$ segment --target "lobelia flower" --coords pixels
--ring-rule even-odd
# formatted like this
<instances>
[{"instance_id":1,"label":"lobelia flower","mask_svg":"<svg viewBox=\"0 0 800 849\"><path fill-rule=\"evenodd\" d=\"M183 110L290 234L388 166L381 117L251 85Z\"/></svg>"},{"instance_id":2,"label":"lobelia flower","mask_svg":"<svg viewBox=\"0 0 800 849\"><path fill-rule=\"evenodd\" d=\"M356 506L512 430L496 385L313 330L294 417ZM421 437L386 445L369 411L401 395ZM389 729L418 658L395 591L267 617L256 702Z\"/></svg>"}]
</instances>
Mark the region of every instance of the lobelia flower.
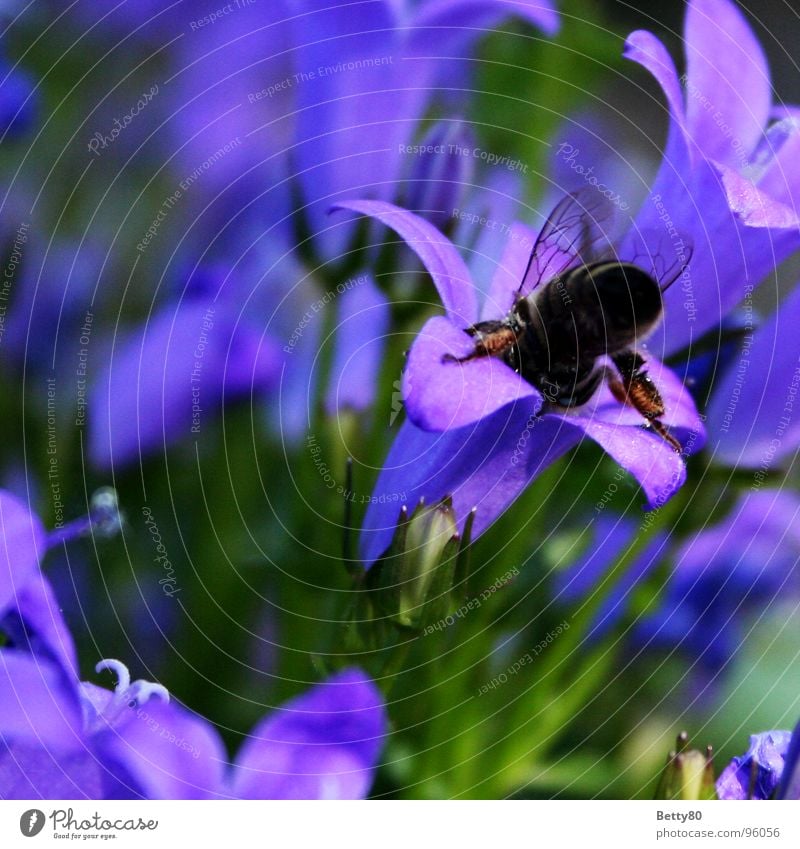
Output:
<instances>
[{"instance_id":1,"label":"lobelia flower","mask_svg":"<svg viewBox=\"0 0 800 849\"><path fill-rule=\"evenodd\" d=\"M743 640L748 617L766 615L778 600L800 596L800 534L796 530L800 507L800 498L790 493L773 489L742 495L723 521L698 531L672 550L665 535L657 535L630 567L605 600L591 633L600 638L619 624L627 603L639 582L665 560L671 568L655 608L632 624L629 634L630 645L637 651L677 651L693 661L705 687L733 659ZM604 591L604 576L637 538L639 525L624 517L603 516L591 523L589 548L578 564L557 575L557 601L569 603L584 599L590 591Z\"/></svg>"},{"instance_id":2,"label":"lobelia flower","mask_svg":"<svg viewBox=\"0 0 800 849\"><path fill-rule=\"evenodd\" d=\"M198 21L218 11L218 4L178 5L156 16L148 2L143 13L149 22L140 31L150 39L155 28L164 27L164 37L183 31L170 54L176 69L165 96L175 100L167 132L174 133L177 163L186 188L184 202L197 213L190 230L187 252L227 267L226 282L214 297L218 310L236 318L216 331L218 352L230 355L230 363L219 362L203 380L204 406L218 407L220 398L277 389L279 397L269 402L268 418L280 411L280 428L291 442L303 429L315 376L307 368L314 362L314 341L321 331L318 315L304 324L301 345L291 335L319 299L345 281L341 258L358 243L355 229L325 216L332 199L348 191L386 198L425 165L406 150L445 76L448 87L464 86L469 63L448 58L464 56L481 34L512 14L552 34L558 21L549 1L447 0L410 4L373 0L352 6L305 0L252 4L214 18L212 26ZM97 411L90 419L93 461L98 465L124 464L186 436L197 388L186 375L196 332L195 312L182 304L184 280L178 280L176 301L157 307L147 329L129 334L95 380L89 406ZM127 420L151 404L155 409L153 426L138 428ZM310 230L314 236L303 252L317 255L308 263L295 248ZM114 9L114 33L127 21L125 9ZM369 345L375 363L380 362L380 344ZM231 342L227 335L234 326L243 341ZM257 359L236 353L261 348ZM254 277L239 273L243 267L258 268ZM234 383L234 391L219 376L224 372Z\"/></svg>"},{"instance_id":3,"label":"lobelia flower","mask_svg":"<svg viewBox=\"0 0 800 849\"><path fill-rule=\"evenodd\" d=\"M215 727L171 699L163 685L131 680L125 665L114 659L101 661L95 669L113 671L119 680L113 692L79 679L74 643L49 584L37 566L47 547L69 539L87 528L87 519L47 535L40 521L17 498L0 491L0 526L3 548L0 558L0 632L5 637L0 655L0 799L54 798L363 798L369 790L387 725L384 703L374 683L357 669L343 670L280 707L257 724L231 764Z\"/></svg>"},{"instance_id":4,"label":"lobelia flower","mask_svg":"<svg viewBox=\"0 0 800 849\"><path fill-rule=\"evenodd\" d=\"M720 800L766 800L774 798L785 769L792 735L789 731L777 730L751 735L748 749L744 755L733 758L720 775L716 783L717 795ZM782 798L798 798L798 796L785 796Z\"/></svg>"},{"instance_id":5,"label":"lobelia flower","mask_svg":"<svg viewBox=\"0 0 800 849\"><path fill-rule=\"evenodd\" d=\"M800 285L777 306L773 315L754 331L751 312L746 334L731 356L726 369L717 380L708 411L709 424L715 434L714 455L718 460L731 466L755 469L754 480L760 485L770 471L791 461L800 445L800 365L797 354L796 330L800 312Z\"/></svg>"},{"instance_id":6,"label":"lobelia flower","mask_svg":"<svg viewBox=\"0 0 800 849\"><path fill-rule=\"evenodd\" d=\"M800 228L793 207L795 168L786 156L796 135L796 121L785 118L768 127L770 113L768 77L761 49L738 10L726 0L699 0L688 5L685 33L687 63L685 103L675 68L664 46L651 34L640 30L627 38L625 55L650 70L664 90L669 107L670 125L665 155L651 191L616 250L619 258L648 257L667 249L685 260L692 244L690 271L664 293L664 319L647 341L652 378L662 393L675 437L692 451L702 447L703 437L696 412L682 385L690 367L677 376L657 362L688 347L720 326L723 318L781 259L800 246ZM479 317L463 264L447 241L408 216L373 201L346 204L350 209L379 218L397 230L420 253L438 284L448 316L428 322L408 360L408 384L417 388L417 398L406 401L411 421L398 435L377 485L377 492L405 491L434 501L452 492L460 523L478 505L475 530L479 534L541 470L581 439L580 430L595 439L642 483L651 506L661 504L682 484L684 472L679 459L639 427L635 412L621 407L602 388L582 416L540 415L541 398L495 360L464 363L464 384L457 383L454 370L437 368L442 354L465 356L475 343L461 331L477 320L504 316L524 271L531 235L512 238ZM368 564L386 548L396 521L389 505L372 506L366 517L362 553ZM713 103L715 120L706 110Z\"/></svg>"},{"instance_id":7,"label":"lobelia flower","mask_svg":"<svg viewBox=\"0 0 800 849\"><path fill-rule=\"evenodd\" d=\"M71 639L60 613L56 617L52 613L55 603L52 588L39 569L41 562L48 551L87 534L99 537L111 536L119 530L122 520L119 512L116 493L112 488L101 488L92 495L89 514L47 532L39 517L19 498L8 491L0 490L0 598L0 620L3 630L8 638L35 651L56 659L61 667L75 671L75 655Z\"/></svg>"},{"instance_id":8,"label":"lobelia flower","mask_svg":"<svg viewBox=\"0 0 800 849\"><path fill-rule=\"evenodd\" d=\"M785 757L784 768L778 791L778 799L800 800L800 721L795 728Z\"/></svg>"},{"instance_id":9,"label":"lobelia flower","mask_svg":"<svg viewBox=\"0 0 800 849\"><path fill-rule=\"evenodd\" d=\"M426 221L412 213L381 201L348 201L339 207L373 217L395 230L419 256L437 288L447 315L429 319L409 352L403 383L408 418L399 432L376 485L375 496L365 518L361 556L369 565L388 547L397 520L389 498L392 492L405 492L411 504L422 498L431 504L451 495L460 528L474 506L477 510L472 533L480 534L544 468L588 436L596 441L641 483L650 506L661 506L685 481L684 459L665 440L644 428L642 414L616 400L604 382L585 405L569 412L547 402L540 391L497 358L485 357L457 364L446 360L447 356L464 357L474 350L476 340L464 331L479 320L501 319L508 314L527 269L535 234L520 223L514 227L481 309L466 265L453 244ZM688 454L703 446L703 423L678 376L648 355L648 370L664 401L666 410L663 423ZM575 254L560 249L540 258L539 278L550 280L550 269L576 264ZM624 248L619 248L618 257L625 259Z\"/></svg>"},{"instance_id":10,"label":"lobelia flower","mask_svg":"<svg viewBox=\"0 0 800 849\"><path fill-rule=\"evenodd\" d=\"M800 246L796 211L800 194L800 170L797 166L800 141L800 109L773 103L769 70L760 44L740 11L731 0L694 0L688 4L684 32L686 73L679 78L665 46L651 33L637 30L626 41L625 55L651 72L663 90L669 107L670 123L666 154L647 200L636 219L642 229L658 223L679 228L693 240L692 278L675 285L665 295L665 307L671 319L649 339L650 346L671 355L696 344L706 335L706 370L717 373L708 413L715 457L731 465L739 463L747 467L772 466L795 450L800 432L790 404L796 365L791 337L800 300L792 294L754 337L753 292L783 259ZM613 130L599 134L579 125L566 127L556 151L554 175L559 184L571 188L591 180L614 191L624 204L637 195L641 177L619 153L625 139L615 139ZM738 333L745 333L738 357L727 337L731 308L744 300Z\"/></svg>"},{"instance_id":11,"label":"lobelia flower","mask_svg":"<svg viewBox=\"0 0 800 849\"><path fill-rule=\"evenodd\" d=\"M637 216L637 229L644 232L652 226L676 227L693 240L692 279L681 281L664 295L668 319L650 340L651 347L669 354L696 343L705 334L712 332L717 340L722 319L787 256L800 246L797 207L800 172L792 153L800 138L800 124L783 110L773 107L769 71L760 44L736 5L729 0L692 0L687 6L684 34L686 72L680 79L665 47L651 32L633 32L626 41L625 56L646 68L661 86L668 105L670 122L665 154L648 199Z\"/></svg>"},{"instance_id":12,"label":"lobelia flower","mask_svg":"<svg viewBox=\"0 0 800 849\"><path fill-rule=\"evenodd\" d=\"M117 798L184 799L242 798L261 799L355 799L367 796L386 731L385 709L377 687L356 668L343 671L288 702L255 726L231 764L215 726L174 701L162 685L141 681L131 682L125 665L114 659L101 661L95 669L113 671L119 680L113 692L76 678L57 663L6 646L0 650L0 687L4 708L0 721L0 798L108 799Z\"/></svg>"},{"instance_id":13,"label":"lobelia flower","mask_svg":"<svg viewBox=\"0 0 800 849\"><path fill-rule=\"evenodd\" d=\"M38 109L38 97L35 84L29 75L16 64L12 63L5 55L3 48L0 52L0 141L10 141L26 133L34 123Z\"/></svg>"},{"instance_id":14,"label":"lobelia flower","mask_svg":"<svg viewBox=\"0 0 800 849\"><path fill-rule=\"evenodd\" d=\"M637 644L676 650L695 658L707 675L715 675L732 659L743 640L747 618L755 614L760 616L779 600L800 596L800 535L797 531L800 501L794 494L775 490L763 490L742 495L723 522L698 533L683 544L674 555L674 565L663 597L655 613L643 620L637 629Z\"/></svg>"}]
</instances>

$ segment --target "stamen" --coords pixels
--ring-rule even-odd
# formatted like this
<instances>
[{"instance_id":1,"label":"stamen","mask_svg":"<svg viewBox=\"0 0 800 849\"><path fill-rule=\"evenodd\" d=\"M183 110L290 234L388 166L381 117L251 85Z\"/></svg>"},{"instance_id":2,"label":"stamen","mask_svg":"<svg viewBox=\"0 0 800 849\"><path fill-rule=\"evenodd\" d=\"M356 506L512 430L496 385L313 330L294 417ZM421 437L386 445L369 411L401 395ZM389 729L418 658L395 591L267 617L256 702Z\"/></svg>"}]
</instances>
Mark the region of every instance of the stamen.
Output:
<instances>
[{"instance_id":1,"label":"stamen","mask_svg":"<svg viewBox=\"0 0 800 849\"><path fill-rule=\"evenodd\" d=\"M117 678L117 683L115 687L115 694L119 693L121 689L125 692L130 686L130 675L126 665L120 661L112 658L107 659L103 659L95 665L95 672L99 673L103 671L108 670L115 674Z\"/></svg>"},{"instance_id":2,"label":"stamen","mask_svg":"<svg viewBox=\"0 0 800 849\"><path fill-rule=\"evenodd\" d=\"M99 673L108 669L117 676L117 683L112 696L102 711L90 720L88 724L91 730L98 730L107 725L114 725L127 709L140 707L148 702L150 698L157 697L166 703L170 700L169 692L163 685L139 679L131 684L130 674L126 665L118 660L111 658L102 660L95 666L95 671Z\"/></svg>"}]
</instances>

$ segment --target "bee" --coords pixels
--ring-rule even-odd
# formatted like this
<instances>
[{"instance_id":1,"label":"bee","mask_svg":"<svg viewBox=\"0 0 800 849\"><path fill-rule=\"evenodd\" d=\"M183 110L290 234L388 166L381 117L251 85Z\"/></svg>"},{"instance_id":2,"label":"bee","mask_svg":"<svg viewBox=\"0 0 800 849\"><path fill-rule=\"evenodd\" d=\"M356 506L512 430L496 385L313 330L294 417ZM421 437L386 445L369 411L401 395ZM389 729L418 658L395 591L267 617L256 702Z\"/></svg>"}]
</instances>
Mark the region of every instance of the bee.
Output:
<instances>
[{"instance_id":1,"label":"bee","mask_svg":"<svg viewBox=\"0 0 800 849\"><path fill-rule=\"evenodd\" d=\"M588 402L604 380L617 400L638 410L644 423L680 454L681 446L661 420L665 413L664 401L647 371L645 357L636 347L655 328L663 314L662 293L684 272L692 255L689 241L684 236L679 258L667 268L661 252L638 261L625 261L598 252L600 244L610 244L602 225L613 216L613 211L599 194L584 190L565 196L553 210L536 239L510 312L501 320L482 321L465 330L476 339L474 351L461 358L446 354L443 361L462 362L489 356L499 358L541 392L550 407L577 408Z\"/></svg>"}]
</instances>

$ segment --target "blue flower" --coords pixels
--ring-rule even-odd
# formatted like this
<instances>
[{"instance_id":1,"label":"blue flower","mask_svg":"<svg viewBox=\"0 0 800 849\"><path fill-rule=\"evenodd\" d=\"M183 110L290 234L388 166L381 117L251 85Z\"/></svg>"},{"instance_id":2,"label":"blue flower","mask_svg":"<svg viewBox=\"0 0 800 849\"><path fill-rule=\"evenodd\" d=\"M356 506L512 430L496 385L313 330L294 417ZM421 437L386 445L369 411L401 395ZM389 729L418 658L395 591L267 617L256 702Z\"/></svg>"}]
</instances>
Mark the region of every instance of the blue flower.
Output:
<instances>
[{"instance_id":1,"label":"blue flower","mask_svg":"<svg viewBox=\"0 0 800 849\"><path fill-rule=\"evenodd\" d=\"M637 632L637 643L677 650L697 660L708 674L716 674L732 659L743 640L746 617L754 612L761 613L778 599L800 596L800 536L795 531L800 510L800 499L786 491L764 490L740 497L725 520L690 537L673 555L674 562L663 598L655 612L640 623Z\"/></svg>"},{"instance_id":2,"label":"blue flower","mask_svg":"<svg viewBox=\"0 0 800 849\"><path fill-rule=\"evenodd\" d=\"M115 659L100 660L95 671L111 670L118 679L113 692L79 678L74 644L49 583L38 568L47 546L61 542L86 528L85 520L48 536L38 518L13 496L0 491L0 530L3 534L0 561L0 632L4 637L0 657L0 798L164 798L249 798L270 799L363 798L368 793L387 728L385 705L376 685L357 668L345 669L276 709L257 724L230 764L219 734L211 724L172 699L163 685L131 680L126 665Z\"/></svg>"},{"instance_id":3,"label":"blue flower","mask_svg":"<svg viewBox=\"0 0 800 849\"><path fill-rule=\"evenodd\" d=\"M215 15L219 7L178 4L156 16L151 2L114 9L108 20L115 37L123 30L149 39L160 30L164 40L182 34L171 47L172 75L157 97L170 99L172 116L164 130L173 142L183 195L168 214L192 216L182 251L192 267L187 277L173 277L174 299L155 307L146 325L120 337L93 382L89 416L91 455L95 465L127 464L198 431L196 426L215 417L223 402L271 393L269 418L279 411L282 432L290 442L308 428L306 410L319 378L314 369L322 318L315 306L337 287L364 274L364 269L342 270L359 241L356 228L326 215L332 202L346 193L385 198L397 197L406 178L413 183L423 165L409 150L423 118L434 102L464 83L469 63L448 58L463 56L481 34L512 14L552 34L558 18L547 0L511 4L497 0L440 0L417 4L375 0L354 6L308 0L280 0L249 5L228 14ZM375 389L375 373L380 360L380 324L355 334L343 328L337 358L361 342L372 361L355 380L360 400ZM213 307L218 317L199 377L195 373L198 315ZM212 294L197 298L187 281L211 262L224 267ZM334 371L335 391L353 401L346 372ZM339 319L348 328L348 304L341 304ZM147 254L159 249L156 236L145 247Z\"/></svg>"},{"instance_id":4,"label":"blue flower","mask_svg":"<svg viewBox=\"0 0 800 849\"><path fill-rule=\"evenodd\" d=\"M395 230L419 256L437 288L447 315L429 319L409 352L403 383L408 420L402 427L387 458L364 523L362 557L370 564L388 547L396 521L390 495L403 491L413 504L423 497L429 504L451 495L460 528L473 507L477 507L472 534L481 534L541 471L588 436L596 441L641 483L651 506L662 506L685 481L684 459L664 439L645 428L641 413L617 400L604 383L586 404L570 412L546 402L541 392L499 359L486 357L459 364L448 361L447 357L464 357L475 349L475 340L464 330L480 320L501 319L508 313L525 274L537 234L519 223L513 228L481 309L469 270L453 244L433 226L415 214L380 201L346 201L340 207L373 217ZM664 423L688 454L701 448L705 437L701 420L679 377L649 355L649 375L665 401ZM549 280L548 267L566 267L578 259L567 251L548 253L538 277ZM644 252L629 253L628 258L653 256L660 248L660 241ZM626 259L626 247L619 247L617 256Z\"/></svg>"},{"instance_id":5,"label":"blue flower","mask_svg":"<svg viewBox=\"0 0 800 849\"><path fill-rule=\"evenodd\" d=\"M0 792L1 798L93 798L209 799L218 798L291 799L353 799L367 796L387 728L383 700L374 684L357 669L344 670L279 707L253 728L231 764L219 735L213 725L170 698L164 686L143 681L132 682L124 663L111 659L98 662L96 671L111 670L119 679L113 692L87 682L80 682L60 665L16 648L0 648L0 695L3 705L0 727ZM50 606L50 616L58 617L57 607Z\"/></svg>"},{"instance_id":6,"label":"blue flower","mask_svg":"<svg viewBox=\"0 0 800 849\"><path fill-rule=\"evenodd\" d=\"M689 536L673 546L666 535L658 534L636 558L604 602L592 632L598 639L619 624L634 589L662 562L669 564L669 573L655 607L631 626L630 643L637 650L677 652L694 662L706 686L734 657L744 639L747 619L753 614L763 615L776 600L800 596L800 535L795 530L800 512L800 499L785 491L767 489L740 497L723 520ZM558 575L556 585L558 602L570 602L583 599L591 592L605 593L605 575L635 541L641 525L625 517L603 515L588 526L588 548L578 564Z\"/></svg>"},{"instance_id":7,"label":"blue flower","mask_svg":"<svg viewBox=\"0 0 800 849\"><path fill-rule=\"evenodd\" d=\"M718 798L724 800L767 800L773 798L783 774L792 736L790 732L778 730L752 735L748 749L744 755L735 757L719 776L716 785Z\"/></svg>"}]
</instances>

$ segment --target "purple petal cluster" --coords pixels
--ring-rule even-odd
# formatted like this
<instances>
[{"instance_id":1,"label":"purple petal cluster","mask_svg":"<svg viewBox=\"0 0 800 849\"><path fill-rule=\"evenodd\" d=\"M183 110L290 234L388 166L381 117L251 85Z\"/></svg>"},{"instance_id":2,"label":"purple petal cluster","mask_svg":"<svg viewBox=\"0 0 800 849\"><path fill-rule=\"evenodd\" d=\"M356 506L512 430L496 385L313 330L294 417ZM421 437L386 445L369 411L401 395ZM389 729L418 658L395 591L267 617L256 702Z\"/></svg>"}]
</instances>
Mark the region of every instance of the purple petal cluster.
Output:
<instances>
[{"instance_id":1,"label":"purple petal cluster","mask_svg":"<svg viewBox=\"0 0 800 849\"><path fill-rule=\"evenodd\" d=\"M118 679L113 692L78 678L74 643L49 584L38 568L47 546L47 536L39 519L15 497L0 491L0 521L4 552L0 557L0 632L5 638L0 655L0 799L150 798L155 799L246 798L269 799L353 799L366 797L388 727L383 699L375 684L358 669L345 669L277 708L253 728L231 764L215 726L177 703L162 685L132 680L124 664L116 660L101 660L96 671L111 670Z\"/></svg>"},{"instance_id":2,"label":"purple petal cluster","mask_svg":"<svg viewBox=\"0 0 800 849\"><path fill-rule=\"evenodd\" d=\"M347 201L339 206L377 219L397 232L419 257L434 282L447 314L427 321L409 353L403 383L408 421L403 425L388 456L374 493L378 500L366 514L361 554L369 564L389 546L397 516L392 515L391 493L404 491L413 503L422 497L430 504L450 495L461 527L472 507L477 507L473 533L480 534L546 466L588 437L595 440L641 483L650 506L662 506L685 481L685 460L658 436L644 428L640 413L616 400L606 386L599 388L590 403L570 413L545 405L542 394L501 361L488 357L457 364L445 358L464 356L474 349L474 339L464 331L479 320L501 319L508 313L527 266L536 234L520 224L513 229L481 309L469 269L453 244L431 224L410 212L380 201ZM652 357L648 359L649 372L667 407L664 422L688 454L701 449L704 439L703 424L679 377Z\"/></svg>"},{"instance_id":3,"label":"purple petal cluster","mask_svg":"<svg viewBox=\"0 0 800 849\"><path fill-rule=\"evenodd\" d=\"M780 783L784 770L792 736L790 732L778 730L751 735L748 749L744 755L735 757L719 776L716 785L718 799L725 800L767 800L773 798Z\"/></svg>"},{"instance_id":4,"label":"purple petal cluster","mask_svg":"<svg viewBox=\"0 0 800 849\"><path fill-rule=\"evenodd\" d=\"M513 14L552 34L558 22L551 3L451 0L408 5L381 0L352 5L304 0L280 0L232 7L226 14L214 3L180 4L161 10L149 3L79 8L76 13L114 37L126 31L136 45L172 39L170 84L157 97L170 101L165 123L183 188L181 202L197 215L185 236L185 253L194 262L187 275L174 278L174 298L154 309L142 326L116 339L107 362L92 385L90 427L91 454L96 465L126 464L197 432L198 418L211 421L223 401L272 392L267 419L279 409L281 430L290 441L307 427L308 398L316 381L313 343L322 330L316 303L351 278L339 269L358 236L354 227L327 217L332 202L347 193L379 198L396 197L404 180L416 181L423 163L407 151L440 88L464 88L470 64L458 60L486 30ZM382 349L383 320L377 316L369 331L350 320L354 304L337 305L341 328L327 409L339 407L331 392L346 406L362 408L372 397ZM216 263L224 269L212 295L191 299L187 280ZM197 317L209 308L217 313L212 344L199 364ZM364 341L362 370L352 379L338 366ZM295 247L311 231L310 252L320 259L319 265L302 260ZM446 185L449 178L426 175L429 184ZM146 407L150 423L137 423ZM302 324L301 344L294 335Z\"/></svg>"},{"instance_id":5,"label":"purple petal cluster","mask_svg":"<svg viewBox=\"0 0 800 849\"><path fill-rule=\"evenodd\" d=\"M674 555L674 567L658 610L640 625L637 638L652 646L675 648L697 659L709 673L717 673L735 654L744 638L746 618L756 612L760 614L779 600L800 597L800 536L796 531L800 507L800 499L790 493L773 490L764 490L741 497L724 521L697 534L684 543Z\"/></svg>"},{"instance_id":6,"label":"purple petal cluster","mask_svg":"<svg viewBox=\"0 0 800 849\"><path fill-rule=\"evenodd\" d=\"M629 567L610 595L604 583L609 570L636 540L641 525L627 518L604 515L589 525L587 549L579 564L559 575L556 584L557 600L568 603L578 601L595 592L607 595L593 628L593 636L599 639L619 624L637 584L666 560L670 571L656 607L633 625L628 637L637 650L678 652L695 662L707 685L732 660L744 639L748 617L762 614L779 601L800 597L800 535L796 530L800 509L800 499L788 492L767 489L740 497L723 521L697 532L673 548L664 534L657 535Z\"/></svg>"}]
</instances>

